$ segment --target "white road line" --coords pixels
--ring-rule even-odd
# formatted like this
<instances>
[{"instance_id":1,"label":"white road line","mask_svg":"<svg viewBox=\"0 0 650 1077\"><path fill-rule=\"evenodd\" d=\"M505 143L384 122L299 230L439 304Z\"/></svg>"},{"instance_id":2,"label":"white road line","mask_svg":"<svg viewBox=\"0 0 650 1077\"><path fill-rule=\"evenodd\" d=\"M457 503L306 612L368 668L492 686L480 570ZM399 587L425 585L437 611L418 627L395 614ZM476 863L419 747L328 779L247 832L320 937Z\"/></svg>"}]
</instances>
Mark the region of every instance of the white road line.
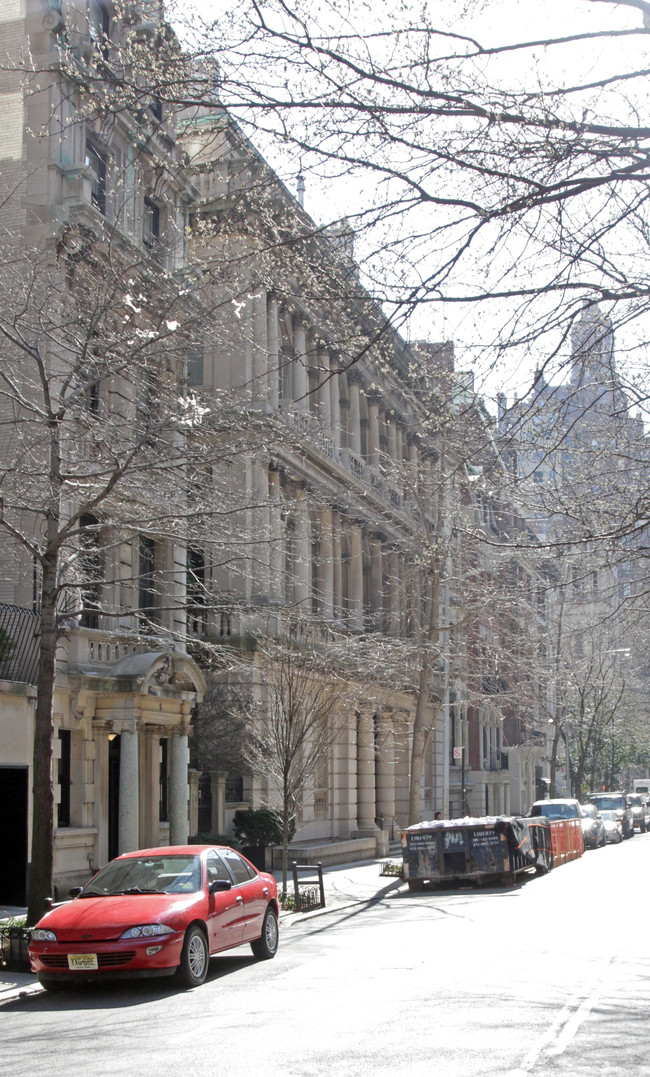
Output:
<instances>
[{"instance_id":1,"label":"white road line","mask_svg":"<svg viewBox=\"0 0 650 1077\"><path fill-rule=\"evenodd\" d=\"M564 1006L548 1031L528 1053L519 1067L510 1071L506 1077L527 1077L531 1072L543 1054L549 1057L556 1057L564 1053L574 1038L584 1020L588 1017L602 992L604 982L611 969L614 954L607 961L604 971L590 991L576 1007L575 1002Z\"/></svg>"}]
</instances>

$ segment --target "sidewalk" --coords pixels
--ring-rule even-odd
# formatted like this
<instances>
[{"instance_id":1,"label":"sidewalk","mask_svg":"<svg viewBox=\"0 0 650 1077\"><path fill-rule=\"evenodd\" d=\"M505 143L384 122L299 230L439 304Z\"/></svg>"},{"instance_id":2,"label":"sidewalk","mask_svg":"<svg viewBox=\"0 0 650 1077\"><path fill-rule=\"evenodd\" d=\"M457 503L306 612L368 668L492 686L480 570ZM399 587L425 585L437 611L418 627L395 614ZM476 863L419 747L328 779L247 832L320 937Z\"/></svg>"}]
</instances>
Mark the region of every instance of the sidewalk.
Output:
<instances>
[{"instance_id":1,"label":"sidewalk","mask_svg":"<svg viewBox=\"0 0 650 1077\"><path fill-rule=\"evenodd\" d=\"M375 860L357 862L323 869L323 877L326 907L306 913L281 912L282 929L286 930L316 916L321 916L356 905L369 903L404 885L399 877L380 875L382 865L389 857ZM35 976L27 972L12 972L0 967L0 1005L4 1002L42 991ZM300 872L300 880L317 878L317 868L310 872ZM0 910L0 913L15 915L24 910ZM281 872L273 871L275 878L281 882ZM293 882L290 874L288 881L289 890L293 889Z\"/></svg>"}]
</instances>

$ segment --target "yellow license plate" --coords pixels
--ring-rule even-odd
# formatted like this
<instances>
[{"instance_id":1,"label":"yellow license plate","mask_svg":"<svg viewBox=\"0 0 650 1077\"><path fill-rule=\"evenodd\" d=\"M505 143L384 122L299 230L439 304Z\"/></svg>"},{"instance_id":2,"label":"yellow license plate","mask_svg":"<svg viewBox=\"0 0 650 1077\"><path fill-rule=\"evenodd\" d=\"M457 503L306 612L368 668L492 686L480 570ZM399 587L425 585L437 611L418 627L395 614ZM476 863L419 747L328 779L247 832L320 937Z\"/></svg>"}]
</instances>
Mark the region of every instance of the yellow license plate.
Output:
<instances>
[{"instance_id":1,"label":"yellow license plate","mask_svg":"<svg viewBox=\"0 0 650 1077\"><path fill-rule=\"evenodd\" d=\"M87 954L68 954L68 966L70 970L98 970L98 962L96 954L89 953Z\"/></svg>"}]
</instances>

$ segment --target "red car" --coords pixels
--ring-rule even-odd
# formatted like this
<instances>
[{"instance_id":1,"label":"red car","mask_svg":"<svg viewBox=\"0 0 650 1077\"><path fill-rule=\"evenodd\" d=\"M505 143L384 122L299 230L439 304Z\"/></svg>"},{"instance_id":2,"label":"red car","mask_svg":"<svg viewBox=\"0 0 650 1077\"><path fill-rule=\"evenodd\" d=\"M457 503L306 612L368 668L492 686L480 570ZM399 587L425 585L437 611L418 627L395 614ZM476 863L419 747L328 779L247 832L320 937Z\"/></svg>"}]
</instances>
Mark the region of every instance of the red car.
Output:
<instances>
[{"instance_id":1,"label":"red car","mask_svg":"<svg viewBox=\"0 0 650 1077\"><path fill-rule=\"evenodd\" d=\"M34 928L28 950L32 967L44 988L53 989L76 982L114 978L176 975L182 986L195 987L206 979L210 955L249 942L256 958L272 959L278 948L278 917L277 884L271 875L260 872L232 848L188 845L129 852L106 864L72 900L48 912Z\"/></svg>"}]
</instances>

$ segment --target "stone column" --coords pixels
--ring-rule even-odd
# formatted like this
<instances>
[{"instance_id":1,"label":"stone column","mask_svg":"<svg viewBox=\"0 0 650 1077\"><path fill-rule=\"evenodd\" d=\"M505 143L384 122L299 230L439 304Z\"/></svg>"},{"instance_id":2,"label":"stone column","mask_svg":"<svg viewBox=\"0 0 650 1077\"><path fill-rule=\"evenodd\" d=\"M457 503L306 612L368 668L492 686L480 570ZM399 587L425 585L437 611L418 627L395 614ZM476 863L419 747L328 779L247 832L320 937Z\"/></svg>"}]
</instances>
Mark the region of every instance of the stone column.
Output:
<instances>
[{"instance_id":1,"label":"stone column","mask_svg":"<svg viewBox=\"0 0 650 1077\"><path fill-rule=\"evenodd\" d=\"M252 351L252 398L255 403L261 404L266 402L268 393L268 350L267 327L267 293L263 290L253 296L252 301L253 306L252 311L253 334Z\"/></svg>"},{"instance_id":2,"label":"stone column","mask_svg":"<svg viewBox=\"0 0 650 1077\"><path fill-rule=\"evenodd\" d=\"M270 515L269 496L269 475L267 462L252 460L252 471L253 506L250 511L251 519L251 577L253 597L267 596L269 592L270 558L270 532L269 519Z\"/></svg>"},{"instance_id":3,"label":"stone column","mask_svg":"<svg viewBox=\"0 0 650 1077\"><path fill-rule=\"evenodd\" d=\"M341 618L343 611L343 583L342 560L342 547L341 540L340 517L337 511L332 512L332 549L333 571L333 614L335 618Z\"/></svg>"},{"instance_id":4,"label":"stone column","mask_svg":"<svg viewBox=\"0 0 650 1077\"><path fill-rule=\"evenodd\" d=\"M118 821L118 845L119 853L135 850L139 847L139 779L138 724L136 719L131 722L122 724L120 730L119 804Z\"/></svg>"},{"instance_id":5,"label":"stone column","mask_svg":"<svg viewBox=\"0 0 650 1077\"><path fill-rule=\"evenodd\" d=\"M350 450L358 456L361 456L361 427L360 404L360 388L359 383L354 377L349 377L349 444Z\"/></svg>"},{"instance_id":6,"label":"stone column","mask_svg":"<svg viewBox=\"0 0 650 1077\"><path fill-rule=\"evenodd\" d=\"M350 433L350 420L349 397L348 378L347 373L343 372L338 374L339 397L340 431L340 447L349 449L351 444Z\"/></svg>"},{"instance_id":7,"label":"stone column","mask_svg":"<svg viewBox=\"0 0 650 1077\"><path fill-rule=\"evenodd\" d=\"M396 424L395 427L395 459L398 463L402 461L404 456L403 449L403 439L402 430L400 426Z\"/></svg>"},{"instance_id":8,"label":"stone column","mask_svg":"<svg viewBox=\"0 0 650 1077\"><path fill-rule=\"evenodd\" d=\"M396 426L394 418L387 419L387 451L391 460L396 460L397 456L396 455L397 451L396 444Z\"/></svg>"},{"instance_id":9,"label":"stone column","mask_svg":"<svg viewBox=\"0 0 650 1077\"><path fill-rule=\"evenodd\" d=\"M190 768L188 775L189 782L188 827L188 833L194 834L198 833L199 801L199 784L201 775L199 771Z\"/></svg>"},{"instance_id":10,"label":"stone column","mask_svg":"<svg viewBox=\"0 0 650 1077\"><path fill-rule=\"evenodd\" d=\"M269 526L270 530L269 569L270 573L269 592L274 600L279 601L283 593L283 537L281 513L282 503L279 471L271 468L268 473L269 489Z\"/></svg>"},{"instance_id":11,"label":"stone column","mask_svg":"<svg viewBox=\"0 0 650 1077\"><path fill-rule=\"evenodd\" d=\"M145 724L143 731L139 769L142 775L141 822L142 847L153 847L160 844L160 805L159 800L161 760L161 738L167 734L164 726Z\"/></svg>"},{"instance_id":12,"label":"stone column","mask_svg":"<svg viewBox=\"0 0 650 1077\"><path fill-rule=\"evenodd\" d=\"M397 728L394 732L393 742L395 761L395 814L399 824L403 826L407 826L409 815L409 784L410 766L409 737L408 732L403 728L405 724L401 720Z\"/></svg>"},{"instance_id":13,"label":"stone column","mask_svg":"<svg viewBox=\"0 0 650 1077\"><path fill-rule=\"evenodd\" d=\"M388 555L387 560L388 564L386 606L386 617L385 630L387 634L394 637L399 636L400 630L400 563L398 551L391 550Z\"/></svg>"},{"instance_id":14,"label":"stone column","mask_svg":"<svg viewBox=\"0 0 650 1077\"><path fill-rule=\"evenodd\" d=\"M274 410L278 409L279 397L279 374L280 352L279 310L277 297L271 293L268 297L267 312L267 339L268 361L268 392L267 397L270 407Z\"/></svg>"},{"instance_id":15,"label":"stone column","mask_svg":"<svg viewBox=\"0 0 650 1077\"><path fill-rule=\"evenodd\" d=\"M331 402L330 398L331 394L330 381L330 359L329 352L321 348L318 352L317 356L318 360L318 368L317 372L318 380L318 410L319 420L323 425L325 433L329 433L331 422Z\"/></svg>"},{"instance_id":16,"label":"stone column","mask_svg":"<svg viewBox=\"0 0 650 1077\"><path fill-rule=\"evenodd\" d=\"M311 541L309 512L307 499L303 490L298 487L296 501L294 564L294 604L303 612L308 612L310 608L311 592Z\"/></svg>"},{"instance_id":17,"label":"stone column","mask_svg":"<svg viewBox=\"0 0 650 1077\"><path fill-rule=\"evenodd\" d=\"M212 795L211 828L212 832L218 834L225 834L226 825L225 816L225 802L226 774L218 772L216 773L211 773L211 791Z\"/></svg>"},{"instance_id":18,"label":"stone column","mask_svg":"<svg viewBox=\"0 0 650 1077\"><path fill-rule=\"evenodd\" d=\"M406 583L407 571L409 567L407 557L403 554L398 554L399 569L397 574L398 588L399 623L398 632L400 636L406 635L407 608L408 598Z\"/></svg>"},{"instance_id":19,"label":"stone column","mask_svg":"<svg viewBox=\"0 0 650 1077\"><path fill-rule=\"evenodd\" d=\"M330 399L331 423L333 442L333 453L335 460L339 456L341 445L341 423L340 400L340 375L337 373L338 369L338 361L330 355L330 365L333 373L329 383L330 389Z\"/></svg>"},{"instance_id":20,"label":"stone column","mask_svg":"<svg viewBox=\"0 0 650 1077\"><path fill-rule=\"evenodd\" d=\"M377 746L376 793L378 815L382 816L384 821L384 829L389 830L396 813L395 768L395 747L392 723L392 715L381 715L379 722L379 734Z\"/></svg>"},{"instance_id":21,"label":"stone column","mask_svg":"<svg viewBox=\"0 0 650 1077\"><path fill-rule=\"evenodd\" d=\"M360 632L363 628L363 570L362 547L362 532L360 527L352 526L349 533L350 549L349 578L349 605L350 627Z\"/></svg>"},{"instance_id":22,"label":"stone column","mask_svg":"<svg viewBox=\"0 0 650 1077\"><path fill-rule=\"evenodd\" d=\"M175 845L187 844L188 836L188 763L189 759L187 734L183 731L175 732L170 739L170 775L169 800L170 844Z\"/></svg>"},{"instance_id":23,"label":"stone column","mask_svg":"<svg viewBox=\"0 0 650 1077\"><path fill-rule=\"evenodd\" d=\"M358 713L357 720L357 816L358 834L367 835L376 833L375 812L376 807L374 725L372 712Z\"/></svg>"},{"instance_id":24,"label":"stone column","mask_svg":"<svg viewBox=\"0 0 650 1077\"><path fill-rule=\"evenodd\" d=\"M379 435L379 405L377 399L370 397L368 401L368 463L372 466L377 467L379 463L380 440Z\"/></svg>"},{"instance_id":25,"label":"stone column","mask_svg":"<svg viewBox=\"0 0 650 1077\"><path fill-rule=\"evenodd\" d=\"M294 330L294 346L295 354L293 375L293 384L294 400L298 408L303 411L309 411L309 380L306 335L305 329L302 323L298 321Z\"/></svg>"},{"instance_id":26,"label":"stone column","mask_svg":"<svg viewBox=\"0 0 650 1077\"><path fill-rule=\"evenodd\" d=\"M383 594L383 558L382 541L380 535L372 535L370 543L370 605L372 613L374 631L380 632L384 629L383 620L383 609L384 605Z\"/></svg>"},{"instance_id":27,"label":"stone column","mask_svg":"<svg viewBox=\"0 0 650 1077\"><path fill-rule=\"evenodd\" d=\"M334 610L334 571L333 550L332 511L328 508L322 508L320 515L320 571L319 576L321 589L320 602L320 614L325 619L332 619Z\"/></svg>"}]
</instances>

